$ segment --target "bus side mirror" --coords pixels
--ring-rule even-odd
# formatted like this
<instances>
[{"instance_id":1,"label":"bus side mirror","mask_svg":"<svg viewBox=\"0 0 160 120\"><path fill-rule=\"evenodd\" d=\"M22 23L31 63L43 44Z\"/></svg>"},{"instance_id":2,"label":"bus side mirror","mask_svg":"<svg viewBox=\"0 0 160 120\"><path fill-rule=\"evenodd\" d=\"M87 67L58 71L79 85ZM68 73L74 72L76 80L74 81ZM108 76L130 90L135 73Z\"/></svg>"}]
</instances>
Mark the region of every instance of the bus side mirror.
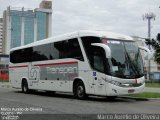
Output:
<instances>
[{"instance_id":1,"label":"bus side mirror","mask_svg":"<svg viewBox=\"0 0 160 120\"><path fill-rule=\"evenodd\" d=\"M147 52L147 53L144 57L145 60L149 60L153 57L153 53L151 53L151 52L148 48L141 46L139 46L139 49L141 49Z\"/></svg>"},{"instance_id":2,"label":"bus side mirror","mask_svg":"<svg viewBox=\"0 0 160 120\"><path fill-rule=\"evenodd\" d=\"M106 56L106 58L111 58L111 50L109 46L105 44L99 43L93 43L90 45L95 46L101 47L105 50Z\"/></svg>"}]
</instances>

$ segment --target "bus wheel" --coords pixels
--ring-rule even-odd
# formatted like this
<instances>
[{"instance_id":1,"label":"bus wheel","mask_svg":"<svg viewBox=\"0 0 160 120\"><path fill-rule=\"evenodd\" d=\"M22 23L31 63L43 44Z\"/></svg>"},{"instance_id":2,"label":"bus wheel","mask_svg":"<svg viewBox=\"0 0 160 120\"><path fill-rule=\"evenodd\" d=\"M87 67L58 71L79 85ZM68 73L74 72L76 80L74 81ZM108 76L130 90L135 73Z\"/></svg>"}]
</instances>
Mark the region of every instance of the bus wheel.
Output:
<instances>
[{"instance_id":1,"label":"bus wheel","mask_svg":"<svg viewBox=\"0 0 160 120\"><path fill-rule=\"evenodd\" d=\"M77 83L76 92L76 96L77 98L82 100L86 98L87 96L85 90L85 88L83 82L82 83L81 81Z\"/></svg>"},{"instance_id":2,"label":"bus wheel","mask_svg":"<svg viewBox=\"0 0 160 120\"><path fill-rule=\"evenodd\" d=\"M29 91L28 84L26 80L23 80L22 83L22 92L25 93L29 93Z\"/></svg>"}]
</instances>

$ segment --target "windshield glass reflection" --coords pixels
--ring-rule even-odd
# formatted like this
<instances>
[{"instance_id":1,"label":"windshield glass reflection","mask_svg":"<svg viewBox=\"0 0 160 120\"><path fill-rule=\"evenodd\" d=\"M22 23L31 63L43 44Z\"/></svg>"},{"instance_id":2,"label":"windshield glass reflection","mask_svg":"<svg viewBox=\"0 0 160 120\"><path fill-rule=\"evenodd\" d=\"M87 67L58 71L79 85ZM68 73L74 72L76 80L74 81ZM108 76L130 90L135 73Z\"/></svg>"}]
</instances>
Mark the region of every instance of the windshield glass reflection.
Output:
<instances>
[{"instance_id":1,"label":"windshield glass reflection","mask_svg":"<svg viewBox=\"0 0 160 120\"><path fill-rule=\"evenodd\" d=\"M108 40L107 43L111 50L112 58L110 59L111 67L111 74L116 77L132 79L130 78L138 78L143 76L143 62L141 57L140 50L139 51L138 47L134 41L128 42L130 41L124 41L112 40Z\"/></svg>"}]
</instances>

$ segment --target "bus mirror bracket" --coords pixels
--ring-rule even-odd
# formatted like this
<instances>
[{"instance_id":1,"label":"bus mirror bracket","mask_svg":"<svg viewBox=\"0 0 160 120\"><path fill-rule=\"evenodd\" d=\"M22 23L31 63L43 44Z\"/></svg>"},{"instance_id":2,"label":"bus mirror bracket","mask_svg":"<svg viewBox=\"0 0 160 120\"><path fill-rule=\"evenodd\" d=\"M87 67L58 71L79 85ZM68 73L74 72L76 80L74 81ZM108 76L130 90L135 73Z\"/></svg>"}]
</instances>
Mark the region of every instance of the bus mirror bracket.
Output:
<instances>
[{"instance_id":1,"label":"bus mirror bracket","mask_svg":"<svg viewBox=\"0 0 160 120\"><path fill-rule=\"evenodd\" d=\"M147 53L144 57L145 60L150 60L153 56L153 55L149 49L145 47L141 46L139 46L139 49L146 51Z\"/></svg>"},{"instance_id":2,"label":"bus mirror bracket","mask_svg":"<svg viewBox=\"0 0 160 120\"><path fill-rule=\"evenodd\" d=\"M105 44L99 43L93 43L90 45L95 46L101 47L105 50L106 58L111 58L111 50L109 46Z\"/></svg>"}]
</instances>

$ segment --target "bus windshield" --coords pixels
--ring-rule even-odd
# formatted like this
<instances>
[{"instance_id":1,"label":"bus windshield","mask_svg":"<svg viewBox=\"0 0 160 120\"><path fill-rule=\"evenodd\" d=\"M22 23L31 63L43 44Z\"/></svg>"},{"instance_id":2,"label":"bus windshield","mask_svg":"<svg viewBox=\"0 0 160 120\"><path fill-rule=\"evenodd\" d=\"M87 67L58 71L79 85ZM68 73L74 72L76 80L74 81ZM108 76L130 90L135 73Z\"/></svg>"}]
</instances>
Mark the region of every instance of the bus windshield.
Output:
<instances>
[{"instance_id":1,"label":"bus windshield","mask_svg":"<svg viewBox=\"0 0 160 120\"><path fill-rule=\"evenodd\" d=\"M106 44L110 47L111 51L111 54L112 58L108 60L110 64L110 71L111 75L116 77L130 79L138 78L142 77L144 72L143 69L143 63L139 48L138 47L136 44L136 42L132 41L113 40L112 40L107 40ZM102 41L103 42L104 44L104 41Z\"/></svg>"}]
</instances>

